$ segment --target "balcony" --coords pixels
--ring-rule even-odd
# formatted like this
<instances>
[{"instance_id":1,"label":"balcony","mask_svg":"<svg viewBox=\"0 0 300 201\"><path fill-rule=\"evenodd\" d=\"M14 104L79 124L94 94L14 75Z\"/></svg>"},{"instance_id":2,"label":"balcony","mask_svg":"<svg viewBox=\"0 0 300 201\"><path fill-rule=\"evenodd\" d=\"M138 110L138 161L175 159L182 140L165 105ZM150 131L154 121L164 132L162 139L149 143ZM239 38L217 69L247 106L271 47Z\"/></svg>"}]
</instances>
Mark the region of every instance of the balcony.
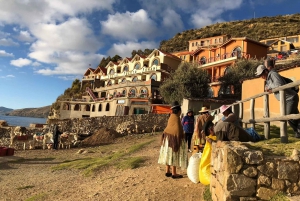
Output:
<instances>
[{"instance_id":1,"label":"balcony","mask_svg":"<svg viewBox=\"0 0 300 201\"><path fill-rule=\"evenodd\" d=\"M82 79L82 81L89 81L94 80L96 76L94 75L90 75L88 76L84 76Z\"/></svg>"},{"instance_id":2,"label":"balcony","mask_svg":"<svg viewBox=\"0 0 300 201\"><path fill-rule=\"evenodd\" d=\"M128 81L121 83L116 84L108 86L107 86L96 88L93 90L96 92L102 91L115 89L129 87L144 86L148 86L155 85L155 86L159 85L160 82L152 80L147 80L149 81L140 81L132 82Z\"/></svg>"},{"instance_id":3,"label":"balcony","mask_svg":"<svg viewBox=\"0 0 300 201\"><path fill-rule=\"evenodd\" d=\"M199 66L202 67L207 67L213 65L229 62L234 60L243 58L248 59L250 58L250 54L248 54L244 52L234 52L230 53L226 53L222 55L214 57L211 57L209 58L205 61L198 61Z\"/></svg>"}]
</instances>

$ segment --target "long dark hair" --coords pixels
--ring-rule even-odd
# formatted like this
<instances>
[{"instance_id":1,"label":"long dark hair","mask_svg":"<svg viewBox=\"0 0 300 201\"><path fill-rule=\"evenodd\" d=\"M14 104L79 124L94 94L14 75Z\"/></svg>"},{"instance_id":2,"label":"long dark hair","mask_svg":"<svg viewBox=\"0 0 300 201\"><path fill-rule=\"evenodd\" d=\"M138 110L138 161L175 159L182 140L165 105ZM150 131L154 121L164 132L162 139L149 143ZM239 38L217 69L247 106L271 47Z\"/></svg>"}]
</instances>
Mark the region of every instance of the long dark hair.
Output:
<instances>
[{"instance_id":1,"label":"long dark hair","mask_svg":"<svg viewBox=\"0 0 300 201\"><path fill-rule=\"evenodd\" d=\"M211 120L207 121L204 125L204 130L203 128L205 135L205 136L209 136L210 132L209 131L210 128L214 126L213 122Z\"/></svg>"}]
</instances>

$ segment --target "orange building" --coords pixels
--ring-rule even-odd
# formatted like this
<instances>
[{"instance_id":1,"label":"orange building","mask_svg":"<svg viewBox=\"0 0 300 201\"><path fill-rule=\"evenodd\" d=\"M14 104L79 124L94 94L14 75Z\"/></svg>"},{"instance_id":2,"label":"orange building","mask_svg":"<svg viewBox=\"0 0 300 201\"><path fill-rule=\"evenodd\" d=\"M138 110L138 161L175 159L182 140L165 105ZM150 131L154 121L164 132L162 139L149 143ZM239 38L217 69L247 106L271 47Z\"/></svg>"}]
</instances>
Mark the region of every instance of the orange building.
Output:
<instances>
[{"instance_id":1,"label":"orange building","mask_svg":"<svg viewBox=\"0 0 300 201\"><path fill-rule=\"evenodd\" d=\"M254 78L247 80L243 81L242 86L242 100L246 99L253 96L264 92L264 80L261 78ZM290 68L281 69L278 71L280 75L291 79L295 81L300 79L300 68L298 67L288 67ZM274 94L270 94L269 97L269 105L270 117L275 117L280 115L280 102L275 98ZM255 115L254 113L255 118L263 118L264 114L263 104L264 102L263 97L262 97L255 99ZM249 101L244 103L244 105L243 118L248 119L250 118L250 103ZM280 122L272 122L272 124L277 124ZM300 107L300 103L299 102L298 108Z\"/></svg>"},{"instance_id":2,"label":"orange building","mask_svg":"<svg viewBox=\"0 0 300 201\"><path fill-rule=\"evenodd\" d=\"M199 64L199 68L207 70L211 77L210 91L209 96L212 97L217 97L221 94L233 94L232 89L220 89L220 83L218 80L218 78L223 76L229 69L228 67L232 66L238 59L245 59L254 58L258 59L265 58L267 54L268 49L268 45L264 44L246 37L240 38L231 38L222 44L217 47L211 48L199 48L191 54L194 60L193 62L197 62Z\"/></svg>"}]
</instances>

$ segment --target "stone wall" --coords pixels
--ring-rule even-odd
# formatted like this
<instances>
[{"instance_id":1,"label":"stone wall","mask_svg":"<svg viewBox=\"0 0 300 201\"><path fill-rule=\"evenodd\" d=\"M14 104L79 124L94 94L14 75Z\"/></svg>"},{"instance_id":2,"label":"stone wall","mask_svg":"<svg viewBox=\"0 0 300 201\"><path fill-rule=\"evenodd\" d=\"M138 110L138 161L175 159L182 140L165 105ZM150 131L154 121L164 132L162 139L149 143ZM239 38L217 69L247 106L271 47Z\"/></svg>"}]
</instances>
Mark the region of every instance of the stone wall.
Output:
<instances>
[{"instance_id":1,"label":"stone wall","mask_svg":"<svg viewBox=\"0 0 300 201\"><path fill-rule=\"evenodd\" d=\"M166 127L169 116L168 114L137 114L139 115L115 116L108 116L85 118L78 118L56 121L57 124L61 125L62 131L64 132L66 131L79 133L93 133L103 127L116 130L118 132L124 134L137 133L135 134L142 133L148 133L162 131ZM10 137L11 126L7 126L5 127L0 127L0 138L6 138ZM28 130L34 131L39 128L30 128L29 126Z\"/></svg>"},{"instance_id":2,"label":"stone wall","mask_svg":"<svg viewBox=\"0 0 300 201\"><path fill-rule=\"evenodd\" d=\"M211 159L211 180L210 189L213 201L237 201L268 200L272 197L281 192L287 194L300 194L300 174L299 151L294 150L291 157L268 156L264 156L262 152L257 150L252 150L246 147L246 143L234 142L220 142L213 143Z\"/></svg>"}]
</instances>

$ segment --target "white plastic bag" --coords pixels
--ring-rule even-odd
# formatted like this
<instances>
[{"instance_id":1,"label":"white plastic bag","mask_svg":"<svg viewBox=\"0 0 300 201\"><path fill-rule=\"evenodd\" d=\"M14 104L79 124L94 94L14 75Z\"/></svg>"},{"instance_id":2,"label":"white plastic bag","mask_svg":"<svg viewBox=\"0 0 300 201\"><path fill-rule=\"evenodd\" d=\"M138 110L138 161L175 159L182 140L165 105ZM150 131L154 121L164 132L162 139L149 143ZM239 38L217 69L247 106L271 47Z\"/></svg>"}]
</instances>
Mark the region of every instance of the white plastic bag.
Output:
<instances>
[{"instance_id":1,"label":"white plastic bag","mask_svg":"<svg viewBox=\"0 0 300 201\"><path fill-rule=\"evenodd\" d=\"M199 167L200 161L202 154L203 153L196 153L194 154L190 157L189 162L187 169L187 175L190 180L194 183L199 183Z\"/></svg>"}]
</instances>

